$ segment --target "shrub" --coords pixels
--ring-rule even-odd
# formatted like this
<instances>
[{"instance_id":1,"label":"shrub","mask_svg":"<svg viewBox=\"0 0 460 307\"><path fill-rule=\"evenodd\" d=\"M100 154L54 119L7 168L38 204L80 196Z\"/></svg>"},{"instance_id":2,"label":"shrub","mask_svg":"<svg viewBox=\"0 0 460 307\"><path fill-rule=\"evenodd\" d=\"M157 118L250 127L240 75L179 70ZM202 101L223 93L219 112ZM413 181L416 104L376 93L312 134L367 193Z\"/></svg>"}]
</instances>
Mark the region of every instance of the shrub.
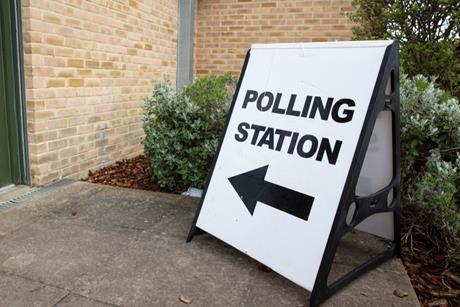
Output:
<instances>
[{"instance_id":1,"label":"shrub","mask_svg":"<svg viewBox=\"0 0 460 307\"><path fill-rule=\"evenodd\" d=\"M450 161L455 160L460 144L460 106L457 99L446 92L436 87L434 80L419 75L410 79L405 76L401 77L401 123L402 163L403 180L407 182L412 182L425 167L432 149L438 149L442 156L441 158Z\"/></svg>"},{"instance_id":2,"label":"shrub","mask_svg":"<svg viewBox=\"0 0 460 307\"><path fill-rule=\"evenodd\" d=\"M351 0L355 10L349 15L356 24L353 30L355 39L395 39L401 42L400 58L402 70L411 77L403 76L401 80L401 156L403 215L403 231L406 239L415 237L432 243L437 252L447 251L451 264L460 265L460 126L460 106L458 101L449 94L460 96L460 2L456 0ZM436 86L435 82L442 88L450 92L445 92ZM437 76L431 79L420 76Z\"/></svg>"},{"instance_id":3,"label":"shrub","mask_svg":"<svg viewBox=\"0 0 460 307\"><path fill-rule=\"evenodd\" d=\"M223 129L234 87L237 79L227 74L221 77L211 76L199 79L179 92L175 91L170 82L158 82L154 88L153 95L145 100L143 121L145 136L142 142L146 154L149 158L153 175L163 189L171 191L177 191L184 190L187 186L203 187L210 166L217 147L219 135Z\"/></svg>"},{"instance_id":4,"label":"shrub","mask_svg":"<svg viewBox=\"0 0 460 307\"><path fill-rule=\"evenodd\" d=\"M445 89L460 96L460 4L459 0L353 0L352 4L356 9L350 17L358 25L353 29L354 39L395 39L401 41L401 65L405 73L411 76L419 74L427 76L438 76L437 82Z\"/></svg>"},{"instance_id":5,"label":"shrub","mask_svg":"<svg viewBox=\"0 0 460 307\"><path fill-rule=\"evenodd\" d=\"M438 251L448 251L449 260L453 264L460 265L460 137L460 105L457 100L444 91L436 87L434 81L422 76L417 76L410 78L403 76L401 80L401 139L402 151L401 162L403 189L403 229L406 233L406 238L415 235L430 241Z\"/></svg>"}]
</instances>

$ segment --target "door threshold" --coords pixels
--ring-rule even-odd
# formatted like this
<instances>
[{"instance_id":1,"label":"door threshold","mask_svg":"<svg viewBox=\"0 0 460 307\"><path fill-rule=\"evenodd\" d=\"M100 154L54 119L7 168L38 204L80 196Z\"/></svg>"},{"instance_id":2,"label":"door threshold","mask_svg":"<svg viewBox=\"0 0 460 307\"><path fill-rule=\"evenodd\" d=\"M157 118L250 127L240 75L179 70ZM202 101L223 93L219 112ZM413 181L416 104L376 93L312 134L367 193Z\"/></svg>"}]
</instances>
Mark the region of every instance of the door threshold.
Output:
<instances>
[{"instance_id":1,"label":"door threshold","mask_svg":"<svg viewBox=\"0 0 460 307\"><path fill-rule=\"evenodd\" d=\"M2 187L0 187L0 193L4 192L4 191L12 188L16 185L12 184L7 185Z\"/></svg>"}]
</instances>

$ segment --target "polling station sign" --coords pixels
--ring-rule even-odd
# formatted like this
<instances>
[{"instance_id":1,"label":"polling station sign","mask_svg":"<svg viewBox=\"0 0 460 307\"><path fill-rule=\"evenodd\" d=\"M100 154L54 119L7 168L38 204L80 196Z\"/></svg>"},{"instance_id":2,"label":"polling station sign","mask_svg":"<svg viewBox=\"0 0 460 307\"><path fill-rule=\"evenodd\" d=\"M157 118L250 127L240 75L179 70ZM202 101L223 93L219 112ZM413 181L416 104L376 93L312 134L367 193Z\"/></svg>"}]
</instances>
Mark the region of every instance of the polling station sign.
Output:
<instances>
[{"instance_id":1,"label":"polling station sign","mask_svg":"<svg viewBox=\"0 0 460 307\"><path fill-rule=\"evenodd\" d=\"M399 156L395 154L394 165L387 165L393 175L390 184L370 196L356 196L356 186L374 126L381 111L391 112L389 134L395 137L392 150L396 153L399 147L399 138L393 131L397 125L395 118L399 118L398 84L394 77L398 70L397 42L389 41L369 41L365 42L344 42L253 45L249 50L229 114L229 118L196 216L188 240L200 230L209 233L269 267L312 293L312 305L317 304L336 290L327 286L327 277L336 247L342 234L356 226L370 215L386 212L394 215L397 223L399 217L398 186ZM350 221L345 221L352 202L356 207ZM398 244L385 258L398 252ZM367 264L367 268L376 265L377 261ZM390 192L394 201L387 201Z\"/></svg>"}]
</instances>

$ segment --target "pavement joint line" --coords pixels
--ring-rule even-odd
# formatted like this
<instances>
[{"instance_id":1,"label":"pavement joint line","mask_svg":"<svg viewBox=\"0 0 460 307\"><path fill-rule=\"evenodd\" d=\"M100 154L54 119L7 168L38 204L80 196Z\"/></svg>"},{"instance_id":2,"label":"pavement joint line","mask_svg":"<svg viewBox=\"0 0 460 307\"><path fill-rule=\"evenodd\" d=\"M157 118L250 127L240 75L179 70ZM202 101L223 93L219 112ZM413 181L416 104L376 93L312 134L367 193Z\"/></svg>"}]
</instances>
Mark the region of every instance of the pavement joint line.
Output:
<instances>
[{"instance_id":1,"label":"pavement joint line","mask_svg":"<svg viewBox=\"0 0 460 307\"><path fill-rule=\"evenodd\" d=\"M113 224L105 223L100 223L90 219L85 222L80 220L72 219L67 219L67 223L68 222L76 226L83 227L88 226L88 224L95 226L100 226L98 225L106 226L110 226L121 229L126 230L133 230L137 232L142 232L147 230L145 229L138 229L132 228L125 226ZM88 299L92 299L92 298L73 292L73 290L54 285L50 284L46 284L45 282L37 281L23 276L10 273L11 272L4 271L0 269L0 273L9 274L13 276L24 278L31 281L39 282L45 285L61 289L62 290L69 291L73 294L79 295ZM132 239L127 242L127 246L128 246L139 240L138 234ZM114 260L116 260L119 255L115 254L110 256L106 261L107 262ZM115 231L109 229L106 231ZM110 306L119 306L113 304ZM34 224L38 222L38 220L33 223ZM110 303L100 301L107 304Z\"/></svg>"},{"instance_id":2,"label":"pavement joint line","mask_svg":"<svg viewBox=\"0 0 460 307\"><path fill-rule=\"evenodd\" d=\"M36 224L44 218L48 217L53 213L46 215L38 215L36 219L35 220L28 223L26 223L15 229L6 233L2 236L0 236L0 240L5 239L3 238L9 237L26 227L29 227ZM5 271L0 270L0 273L5 272L3 273L8 273ZM0 215L2 213L1 209L0 211ZM20 277L22 276L17 276Z\"/></svg>"},{"instance_id":3,"label":"pavement joint line","mask_svg":"<svg viewBox=\"0 0 460 307\"><path fill-rule=\"evenodd\" d=\"M71 292L71 290L63 287L47 283L43 281L33 279L29 277L20 275L20 274L15 273L7 271L5 271L0 269L0 274L2 274L19 278L21 278L28 281L35 282L39 283L48 287L51 287L55 288L69 292Z\"/></svg>"},{"instance_id":4,"label":"pavement joint line","mask_svg":"<svg viewBox=\"0 0 460 307\"><path fill-rule=\"evenodd\" d=\"M250 288L249 286L245 288L243 294L241 295L241 299L239 303L240 306L244 306L249 302L247 302L250 298L251 290L251 286ZM253 279L254 281L257 277L254 276L256 275L250 275L250 277L247 282L248 286L249 285L253 284ZM277 273L273 271L269 273L274 273L278 274Z\"/></svg>"},{"instance_id":5,"label":"pavement joint line","mask_svg":"<svg viewBox=\"0 0 460 307\"><path fill-rule=\"evenodd\" d=\"M104 301L92 298L75 292L70 291L69 295L72 295L84 298L89 300L95 302L107 305L107 306L118 307L123 307L120 305L118 305Z\"/></svg>"},{"instance_id":6,"label":"pavement joint line","mask_svg":"<svg viewBox=\"0 0 460 307\"><path fill-rule=\"evenodd\" d=\"M61 302L70 295L73 295L85 298L86 299L96 302L108 305L108 306L117 307L121 307L121 306L104 301L89 297L73 291L73 290L60 286L44 282L45 281L36 280L32 278L15 273L7 271L1 270L0 268L0 274L2 274L19 278L29 281L38 283L46 287L50 287L65 291L67 292L59 301L52 305L54 307Z\"/></svg>"},{"instance_id":7,"label":"pavement joint line","mask_svg":"<svg viewBox=\"0 0 460 307\"><path fill-rule=\"evenodd\" d=\"M122 230L132 230L138 232L143 232L157 225L159 223L158 222L146 228L134 227L116 224L114 222L114 224L103 222L98 221L90 218L81 220L82 219L79 220L75 218L71 218L67 217L67 221L75 225L80 226L86 226L89 224L97 226L108 227L113 227ZM47 217L51 216L58 217L62 217L55 213L52 213ZM98 229L100 228L102 227L98 227Z\"/></svg>"},{"instance_id":8,"label":"pavement joint line","mask_svg":"<svg viewBox=\"0 0 460 307\"><path fill-rule=\"evenodd\" d=\"M68 292L55 303L51 306L54 307L55 307L64 300L71 295L71 292L67 291Z\"/></svg>"}]
</instances>

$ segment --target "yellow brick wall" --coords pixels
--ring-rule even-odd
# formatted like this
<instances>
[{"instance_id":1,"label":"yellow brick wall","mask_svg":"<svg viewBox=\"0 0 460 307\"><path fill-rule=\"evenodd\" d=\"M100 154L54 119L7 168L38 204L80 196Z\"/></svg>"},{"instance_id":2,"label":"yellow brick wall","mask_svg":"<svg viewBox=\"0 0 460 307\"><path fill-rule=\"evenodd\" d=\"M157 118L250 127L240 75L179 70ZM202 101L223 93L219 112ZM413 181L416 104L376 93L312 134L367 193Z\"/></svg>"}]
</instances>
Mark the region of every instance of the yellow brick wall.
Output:
<instances>
[{"instance_id":1,"label":"yellow brick wall","mask_svg":"<svg viewBox=\"0 0 460 307\"><path fill-rule=\"evenodd\" d=\"M85 178L89 170L94 170L120 159L130 157L143 152L139 141L142 135L142 110L143 98L151 94L154 83L161 79L175 80L177 44L177 0L22 0L26 90L31 175L33 184L40 185L65 177ZM301 42L351 39L351 24L343 13L353 10L348 0L196 0L194 66L195 76L231 71L237 75L241 68L245 52L252 43L277 42Z\"/></svg>"},{"instance_id":2,"label":"yellow brick wall","mask_svg":"<svg viewBox=\"0 0 460 307\"><path fill-rule=\"evenodd\" d=\"M88 172L115 161L141 153L142 147L139 141L142 134L142 110L143 98L150 95L155 81L165 78L175 81L177 33L177 0L22 0L23 33L24 39L26 91L31 175L33 184L40 185L63 177L84 178Z\"/></svg>"},{"instance_id":3,"label":"yellow brick wall","mask_svg":"<svg viewBox=\"0 0 460 307\"><path fill-rule=\"evenodd\" d=\"M352 35L351 30L352 24L344 14L352 11L351 0L198 0L196 5L194 65L195 76L202 76L211 73L221 74L228 71L238 75L241 69L246 51L252 43L312 42L342 40L350 40Z\"/></svg>"}]
</instances>

